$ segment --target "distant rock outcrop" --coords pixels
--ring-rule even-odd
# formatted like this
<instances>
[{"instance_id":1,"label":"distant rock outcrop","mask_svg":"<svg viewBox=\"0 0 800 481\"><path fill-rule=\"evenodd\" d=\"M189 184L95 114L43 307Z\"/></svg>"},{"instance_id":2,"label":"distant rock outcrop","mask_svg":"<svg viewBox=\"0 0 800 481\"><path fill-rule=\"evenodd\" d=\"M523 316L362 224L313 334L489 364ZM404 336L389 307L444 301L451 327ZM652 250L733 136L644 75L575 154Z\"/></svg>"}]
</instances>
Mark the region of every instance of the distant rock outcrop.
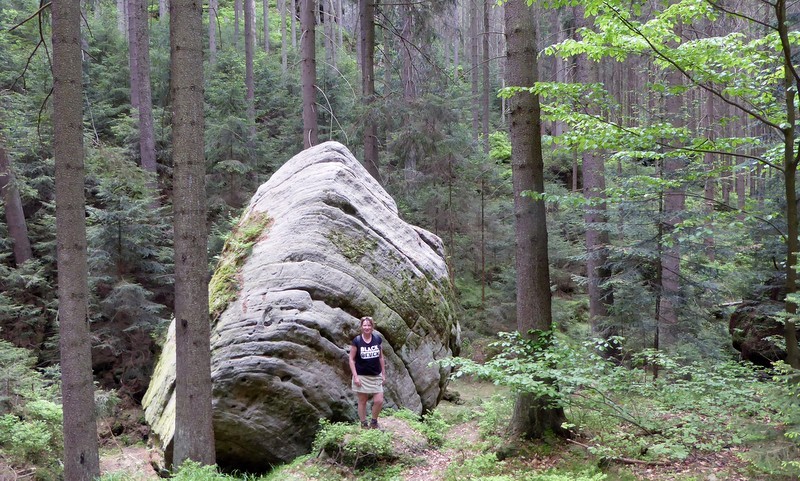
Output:
<instances>
[{"instance_id":1,"label":"distant rock outcrop","mask_svg":"<svg viewBox=\"0 0 800 481\"><path fill-rule=\"evenodd\" d=\"M442 243L437 236L400 220L394 201L342 144L328 142L299 153L275 173L256 193L227 244L211 284L213 412L218 464L232 468L261 470L308 452L321 417L334 421L356 421L356 400L351 392L348 358L350 340L359 333L358 317L370 315L376 320L376 329L384 338L388 382L385 395L388 406L406 407L418 413L433 408L443 396L448 372L432 362L458 353L460 337ZM143 403L154 438L170 463L174 421L175 358L173 325Z\"/></svg>"},{"instance_id":2,"label":"distant rock outcrop","mask_svg":"<svg viewBox=\"0 0 800 481\"><path fill-rule=\"evenodd\" d=\"M782 337L784 333L784 325L777 320L785 308L785 277L781 274L776 274L761 285L757 286L750 299L745 299L732 313L729 322L729 330L733 347L740 352L742 359L767 367L776 361L785 359L787 353L779 344L774 341L775 336Z\"/></svg>"}]
</instances>

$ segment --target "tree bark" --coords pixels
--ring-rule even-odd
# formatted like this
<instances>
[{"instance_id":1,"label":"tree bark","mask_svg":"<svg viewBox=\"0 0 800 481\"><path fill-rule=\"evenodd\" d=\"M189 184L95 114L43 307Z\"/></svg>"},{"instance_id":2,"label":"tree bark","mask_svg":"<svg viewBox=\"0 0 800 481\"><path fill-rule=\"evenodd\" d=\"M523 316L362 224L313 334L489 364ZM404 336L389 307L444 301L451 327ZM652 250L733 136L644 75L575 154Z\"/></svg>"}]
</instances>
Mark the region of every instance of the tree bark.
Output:
<instances>
[{"instance_id":1,"label":"tree bark","mask_svg":"<svg viewBox=\"0 0 800 481\"><path fill-rule=\"evenodd\" d=\"M516 230L517 304L517 326L522 336L531 337L531 330L546 331L552 328L552 319L545 205L542 200L524 196L524 192L544 193L543 157L542 153L540 107L538 96L530 93L519 93L510 99L510 134L512 149L512 176ZM537 80L536 34L533 10L520 0L505 3L505 18L507 41L507 81L510 86L532 87ZM562 409L549 406L549 400L526 393L517 397L511 424L512 431L525 437L538 438L549 432L563 434L562 424L565 418Z\"/></svg>"},{"instance_id":2,"label":"tree bark","mask_svg":"<svg viewBox=\"0 0 800 481\"><path fill-rule=\"evenodd\" d=\"M91 346L88 316L88 275L84 188L83 110L80 13L80 2L53 2L52 7L53 83L54 113L53 117L56 202L56 225L60 342L64 448L64 478L71 481L89 481L100 476L91 356Z\"/></svg>"},{"instance_id":3,"label":"tree bark","mask_svg":"<svg viewBox=\"0 0 800 481\"><path fill-rule=\"evenodd\" d=\"M291 44L294 49L297 49L297 2L305 0L291 0L291 10L290 14L291 30Z\"/></svg>"},{"instance_id":4,"label":"tree bark","mask_svg":"<svg viewBox=\"0 0 800 481\"><path fill-rule=\"evenodd\" d=\"M336 64L335 55L335 43L334 20L335 16L334 14L335 8L333 0L320 0L323 5L325 5L322 20L324 27L324 43L327 63L333 68Z\"/></svg>"},{"instance_id":5,"label":"tree bark","mask_svg":"<svg viewBox=\"0 0 800 481\"><path fill-rule=\"evenodd\" d=\"M490 16L490 0L483 0L483 24L482 47L483 58L482 67L483 85L481 105L482 105L482 123L483 145L484 153L488 155L490 148L489 142L490 106L490 92L491 88L489 64L490 64L489 46Z\"/></svg>"},{"instance_id":6,"label":"tree bark","mask_svg":"<svg viewBox=\"0 0 800 481\"><path fill-rule=\"evenodd\" d=\"M157 169L155 146L155 138L152 111L149 45L149 24L146 0L128 0L128 20L129 42L131 103L138 111L140 164L143 169L149 172L156 173Z\"/></svg>"},{"instance_id":7,"label":"tree bark","mask_svg":"<svg viewBox=\"0 0 800 481\"><path fill-rule=\"evenodd\" d=\"M660 267L661 272L659 316L657 320L657 325L660 349L674 350L677 345L680 332L679 315L676 307L679 303L680 293L681 259L681 246L678 238L673 235L682 218L685 205L685 192L682 186L666 188L663 192L663 218L659 220L662 227L661 232L664 238L660 242L661 246ZM683 97L668 92L664 105L666 119L677 127L685 124L682 110L684 106ZM673 153L665 156L663 160L663 179L669 181L679 180L681 170L686 162L683 156ZM677 71L668 72L670 84L677 86L683 83L683 75Z\"/></svg>"},{"instance_id":8,"label":"tree bark","mask_svg":"<svg viewBox=\"0 0 800 481\"><path fill-rule=\"evenodd\" d=\"M472 100L471 104L472 118L472 127L473 141L477 144L480 132L480 121L479 80L480 71L479 67L478 28L478 9L477 2L480 0L469 0L469 30L471 58L471 67L470 71Z\"/></svg>"},{"instance_id":9,"label":"tree bark","mask_svg":"<svg viewBox=\"0 0 800 481\"><path fill-rule=\"evenodd\" d=\"M233 40L234 48L238 49L239 45L240 29L241 19L243 8L243 0L234 0L234 35Z\"/></svg>"},{"instance_id":10,"label":"tree bark","mask_svg":"<svg viewBox=\"0 0 800 481\"><path fill-rule=\"evenodd\" d=\"M11 168L9 158L4 146L0 144L0 193L5 203L5 217L9 236L13 243L14 260L16 266L20 266L32 257L32 251L22 204L14 173Z\"/></svg>"},{"instance_id":11,"label":"tree bark","mask_svg":"<svg viewBox=\"0 0 800 481\"><path fill-rule=\"evenodd\" d=\"M217 48L217 22L219 7L219 0L209 0L208 14L209 18L209 27L208 31L209 41L209 64L212 66L216 64Z\"/></svg>"},{"instance_id":12,"label":"tree bark","mask_svg":"<svg viewBox=\"0 0 800 481\"><path fill-rule=\"evenodd\" d=\"M281 22L281 59L282 73L286 74L288 67L287 29L286 22L287 9L286 0L278 0L278 7L280 12Z\"/></svg>"},{"instance_id":13,"label":"tree bark","mask_svg":"<svg viewBox=\"0 0 800 481\"><path fill-rule=\"evenodd\" d=\"M714 156L711 152L704 155L704 164L707 177L704 184L704 212L707 216L706 229L708 233L704 238L704 247L706 256L712 263L715 259L715 239L712 232L714 207L716 191L717 176L714 172L715 168ZM713 121L715 114L715 104L714 96L710 93L706 93L704 125L707 131L706 135L711 142L715 141L716 135L714 128Z\"/></svg>"},{"instance_id":14,"label":"tree bark","mask_svg":"<svg viewBox=\"0 0 800 481\"><path fill-rule=\"evenodd\" d=\"M414 76L414 71L412 51L413 39L413 5L409 4L401 7L403 26L401 36L401 56L402 60L401 79L403 87L403 98L407 105L413 102L416 97L416 88Z\"/></svg>"},{"instance_id":15,"label":"tree bark","mask_svg":"<svg viewBox=\"0 0 800 481\"><path fill-rule=\"evenodd\" d=\"M610 308L613 304L613 290L606 285L612 273L608 265L608 249L610 242L607 226L608 221L606 200L605 160L602 152L590 150L583 152L582 159L583 188L584 196L588 202L584 213L587 259L586 263L587 275L587 288L589 300L589 317L592 336L608 340L612 336L616 335L617 331L608 321ZM600 81L598 71L599 65L583 54L575 60L575 79L582 84L589 85ZM585 18L583 9L579 9L574 16L579 18L578 28L586 26L591 21ZM610 357L616 357L619 353L615 348L602 353ZM577 191L577 175L573 175L573 182ZM598 114L594 109L590 113Z\"/></svg>"},{"instance_id":16,"label":"tree bark","mask_svg":"<svg viewBox=\"0 0 800 481\"><path fill-rule=\"evenodd\" d=\"M117 27L121 34L127 37L127 4L126 0L116 0L117 12Z\"/></svg>"},{"instance_id":17,"label":"tree bark","mask_svg":"<svg viewBox=\"0 0 800 481\"><path fill-rule=\"evenodd\" d=\"M318 138L317 112L316 105L316 53L315 30L315 10L316 0L301 0L301 65L302 98L303 108L302 114L303 124L303 142L304 148L308 148L319 143Z\"/></svg>"},{"instance_id":18,"label":"tree bark","mask_svg":"<svg viewBox=\"0 0 800 481\"><path fill-rule=\"evenodd\" d=\"M264 44L264 49L265 53L270 54L270 40L269 17L269 0L263 0L263 22Z\"/></svg>"},{"instance_id":19,"label":"tree bark","mask_svg":"<svg viewBox=\"0 0 800 481\"><path fill-rule=\"evenodd\" d=\"M366 113L367 120L364 124L364 156L363 160L365 167L372 177L380 182L380 174L378 166L377 122L373 121L373 110L375 103L374 63L375 33L374 14L375 0L359 0L359 17L361 29L360 42L361 47L362 85L362 99Z\"/></svg>"},{"instance_id":20,"label":"tree bark","mask_svg":"<svg viewBox=\"0 0 800 481\"><path fill-rule=\"evenodd\" d=\"M207 237L205 191L203 56L202 35L202 4L192 0L171 0L170 32L171 56L171 85L173 140L173 183L175 286L176 366L176 404L173 464L177 467L189 459L205 465L215 465L215 447L212 423L212 389L210 371L210 333L208 291Z\"/></svg>"},{"instance_id":21,"label":"tree bark","mask_svg":"<svg viewBox=\"0 0 800 481\"><path fill-rule=\"evenodd\" d=\"M775 8L778 30L783 48L784 59L785 95L785 107L787 114L786 127L782 128L784 140L784 171L785 181L787 236L787 247L786 278L785 289L787 294L793 294L797 292L797 253L800 248L796 185L798 154L795 149L797 121L797 114L795 103L798 84L794 79L792 72L791 61L793 54L788 36L786 0L778 0L775 4ZM784 333L787 351L787 364L796 369L800 369L800 347L798 343L796 325L794 319L797 313L797 304L786 299L785 309L789 315L784 326Z\"/></svg>"},{"instance_id":22,"label":"tree bark","mask_svg":"<svg viewBox=\"0 0 800 481\"><path fill-rule=\"evenodd\" d=\"M255 0L244 0L245 51L246 113L249 127L250 141L254 138L256 133L255 124L255 110L254 63L255 39L256 34L255 21Z\"/></svg>"}]
</instances>

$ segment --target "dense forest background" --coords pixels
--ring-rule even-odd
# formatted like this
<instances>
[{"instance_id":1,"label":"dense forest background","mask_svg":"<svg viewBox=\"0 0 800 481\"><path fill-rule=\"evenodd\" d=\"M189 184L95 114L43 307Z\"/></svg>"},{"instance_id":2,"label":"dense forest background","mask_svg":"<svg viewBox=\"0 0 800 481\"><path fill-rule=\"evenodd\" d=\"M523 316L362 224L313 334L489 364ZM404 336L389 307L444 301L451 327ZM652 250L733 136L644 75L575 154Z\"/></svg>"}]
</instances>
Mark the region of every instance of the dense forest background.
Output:
<instances>
[{"instance_id":1,"label":"dense forest background","mask_svg":"<svg viewBox=\"0 0 800 481\"><path fill-rule=\"evenodd\" d=\"M397 201L404 218L441 236L460 308L466 355L480 358L493 355L486 339L517 328L514 201L507 96L528 88L541 97L545 192L534 197L546 203L554 332L577 343L596 337L612 343L610 357L620 360L657 348L688 362L722 363L742 357L766 367L779 360L800 368L795 326L797 226L796 55L800 9L784 2L553 2L535 5L538 84L506 85L504 7L487 0L376 3L373 51L364 52L361 5L347 0L320 0L316 7L314 106L317 141L336 140L347 146ZM160 2L94 0L82 2L86 198L93 369L99 385L135 403L144 395L162 334L173 313L172 174L168 4ZM47 5L28 0L0 0L0 186L5 220L0 225L0 353L11 360L24 355L45 379L57 380L58 342L50 20ZM300 2L293 0L210 0L204 8L205 69L205 145L210 271L242 209L260 184L304 146L304 80ZM0 391L0 413L13 409L18 393ZM373 62L372 85L362 77L364 62ZM7 370L4 383L20 374Z\"/></svg>"}]
</instances>

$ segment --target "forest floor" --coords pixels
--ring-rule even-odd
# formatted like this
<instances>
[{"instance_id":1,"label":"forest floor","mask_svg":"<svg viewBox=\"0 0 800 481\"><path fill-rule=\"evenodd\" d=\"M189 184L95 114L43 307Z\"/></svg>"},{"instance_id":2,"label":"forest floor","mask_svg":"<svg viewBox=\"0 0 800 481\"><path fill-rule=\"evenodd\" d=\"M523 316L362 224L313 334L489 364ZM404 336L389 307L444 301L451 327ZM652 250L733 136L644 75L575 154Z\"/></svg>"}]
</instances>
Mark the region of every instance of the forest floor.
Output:
<instances>
[{"instance_id":1,"label":"forest floor","mask_svg":"<svg viewBox=\"0 0 800 481\"><path fill-rule=\"evenodd\" d=\"M429 446L423 434L413 429L402 418L388 417L382 418L382 430L391 433L398 462L365 469L354 469L324 456L312 455L305 456L267 476L263 480L326 481L443 481L495 479L618 481L760 481L789 479L757 475L742 457L747 448L732 446L719 452L692 454L684 460L666 463L652 463L630 459L618 459L603 463L589 452L581 440L516 445L510 453L503 455L502 451L482 437L481 417L475 414L486 409L487 400L496 399L499 388L491 384L461 379L452 383L450 388L460 396L458 403L443 401L438 409L449 424L444 443L439 447ZM102 455L101 466L103 473L117 473L114 478L135 481L147 481L159 479L151 464L152 453L142 445L126 446L116 442L107 443ZM550 473L549 477L545 474L540 478L534 473Z\"/></svg>"}]
</instances>

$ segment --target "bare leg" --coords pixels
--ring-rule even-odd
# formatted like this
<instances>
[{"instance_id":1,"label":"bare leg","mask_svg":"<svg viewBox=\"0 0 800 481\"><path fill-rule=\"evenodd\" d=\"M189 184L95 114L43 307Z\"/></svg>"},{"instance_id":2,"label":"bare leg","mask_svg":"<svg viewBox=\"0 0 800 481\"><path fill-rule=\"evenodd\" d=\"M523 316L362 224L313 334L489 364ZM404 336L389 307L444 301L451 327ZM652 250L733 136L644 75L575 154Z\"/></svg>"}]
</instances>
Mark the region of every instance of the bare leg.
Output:
<instances>
[{"instance_id":1,"label":"bare leg","mask_svg":"<svg viewBox=\"0 0 800 481\"><path fill-rule=\"evenodd\" d=\"M360 420L362 423L366 421L366 405L370 395L366 393L357 393L358 399L358 413ZM374 406L373 409L374 411Z\"/></svg>"},{"instance_id":2,"label":"bare leg","mask_svg":"<svg viewBox=\"0 0 800 481\"><path fill-rule=\"evenodd\" d=\"M384 400L383 393L377 393L373 395L372 414L372 419L377 420L382 408Z\"/></svg>"}]
</instances>

